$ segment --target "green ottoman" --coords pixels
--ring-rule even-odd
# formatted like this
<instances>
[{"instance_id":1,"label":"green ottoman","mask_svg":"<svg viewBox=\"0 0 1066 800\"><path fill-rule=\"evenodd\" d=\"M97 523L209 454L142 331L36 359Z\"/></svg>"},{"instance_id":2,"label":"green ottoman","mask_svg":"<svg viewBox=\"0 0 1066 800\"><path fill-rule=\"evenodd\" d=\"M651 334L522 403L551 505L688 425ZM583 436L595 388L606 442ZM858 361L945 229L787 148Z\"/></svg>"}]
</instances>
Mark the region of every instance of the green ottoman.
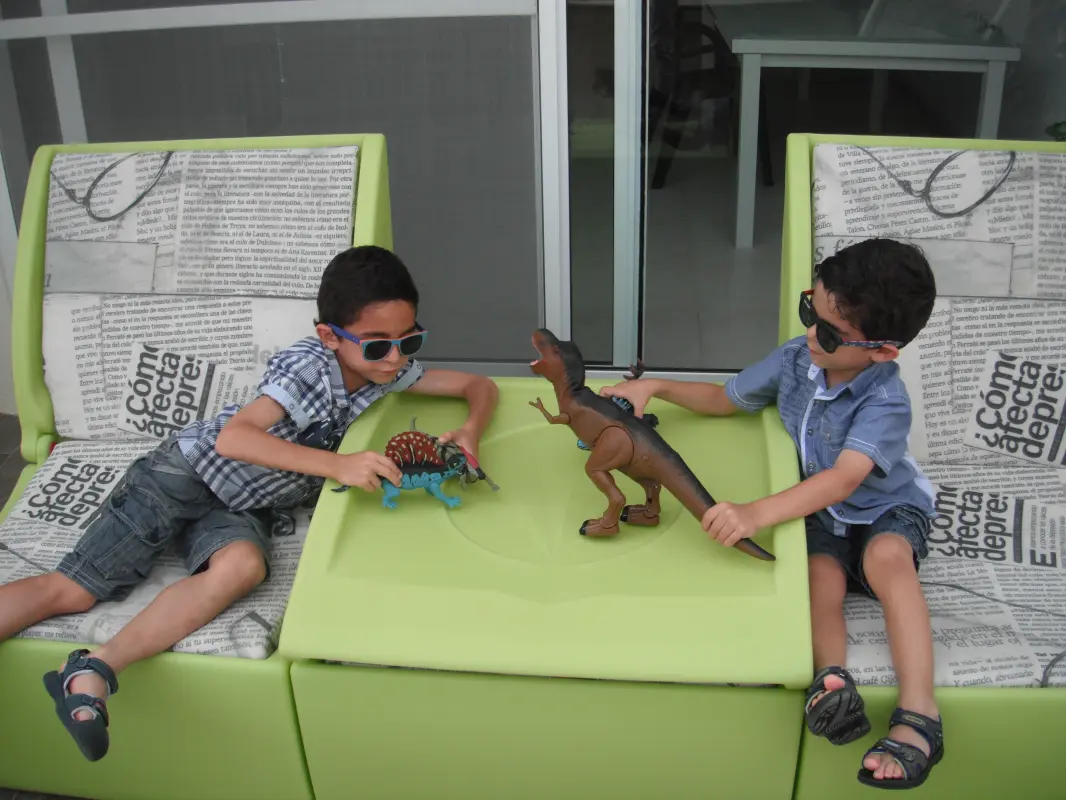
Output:
<instances>
[{"instance_id":1,"label":"green ottoman","mask_svg":"<svg viewBox=\"0 0 1066 800\"><path fill-rule=\"evenodd\" d=\"M501 489L494 494L481 482L464 492L449 482L444 490L463 499L454 511L422 491L402 492L396 510L383 508L380 493L324 491L315 513L289 604L278 652L294 661L292 680L307 759L317 799L350 797L353 793L395 798L791 797L801 723L802 693L811 675L805 551L801 524L782 526L757 537L778 559L765 563L711 542L678 502L664 492L662 522L657 528L626 528L612 539L589 539L577 533L582 520L602 514L606 500L584 475L585 454L568 428L549 426L529 402L540 395L553 408L552 388L541 378L500 379L501 403L482 444L481 464ZM715 496L742 502L787 487L796 481L795 454L775 411L729 419L708 419L672 406L656 404L661 434L677 448ZM342 445L343 451L382 450L389 437L410 427L439 434L461 423L466 411L462 402L391 395L358 420ZM619 485L632 503L644 498L638 486L618 475Z\"/></svg>"}]
</instances>

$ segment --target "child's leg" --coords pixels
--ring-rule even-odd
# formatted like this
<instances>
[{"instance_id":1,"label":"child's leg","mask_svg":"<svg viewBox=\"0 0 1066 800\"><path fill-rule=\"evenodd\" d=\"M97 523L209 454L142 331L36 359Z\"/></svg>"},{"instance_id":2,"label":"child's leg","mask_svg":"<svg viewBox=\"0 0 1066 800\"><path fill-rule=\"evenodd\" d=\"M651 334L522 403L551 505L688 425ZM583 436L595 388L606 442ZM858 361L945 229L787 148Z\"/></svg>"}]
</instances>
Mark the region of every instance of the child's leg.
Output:
<instances>
[{"instance_id":1,"label":"child's leg","mask_svg":"<svg viewBox=\"0 0 1066 800\"><path fill-rule=\"evenodd\" d=\"M57 616L88 611L97 601L92 594L69 578L57 572L47 574L21 579L0 587L0 641L5 640L42 621Z\"/></svg>"},{"instance_id":2,"label":"child's leg","mask_svg":"<svg viewBox=\"0 0 1066 800\"><path fill-rule=\"evenodd\" d=\"M846 631L843 604L847 589L847 574L844 565L857 560L850 539L829 533L816 516L806 520L812 637L816 677L807 694L805 713L808 729L816 735L825 736L832 744L845 745L870 731L862 699L844 667L846 660Z\"/></svg>"},{"instance_id":3,"label":"child's leg","mask_svg":"<svg viewBox=\"0 0 1066 800\"><path fill-rule=\"evenodd\" d=\"M872 526L863 551L863 579L882 605L890 649L899 686L899 708L936 720L940 719L934 696L934 671L933 646L928 608L915 563L926 555L927 523L915 512L904 508L894 510ZM863 758L863 765L877 780L898 780L906 776L900 766L888 753L874 753ZM889 731L888 738L920 749L923 754L930 755L930 742L911 726L895 725Z\"/></svg>"},{"instance_id":4,"label":"child's leg","mask_svg":"<svg viewBox=\"0 0 1066 800\"><path fill-rule=\"evenodd\" d=\"M210 492L205 487L186 489L170 500L171 504L181 504L183 513L163 518L158 511L161 486L175 487L165 445L133 462L106 501L101 511L69 554L64 557L54 572L19 580L0 587L0 642L41 621L55 616L88 611L97 601L122 599L150 567L155 557L199 508L206 509L201 501Z\"/></svg>"},{"instance_id":5,"label":"child's leg","mask_svg":"<svg viewBox=\"0 0 1066 800\"><path fill-rule=\"evenodd\" d=\"M267 556L270 546L268 524L263 514L236 512L220 507L191 524L180 542L190 576L176 582L165 589L115 636L89 655L106 663L118 674L134 663L162 652L205 625L263 581L267 574ZM104 679L95 673L77 676L71 683L71 691L104 698L107 689ZM92 717L89 712L81 712L84 718Z\"/></svg>"},{"instance_id":6,"label":"child's leg","mask_svg":"<svg viewBox=\"0 0 1066 800\"><path fill-rule=\"evenodd\" d=\"M191 523L196 523L221 506L219 500L187 464L176 443L171 440L133 462L104 505L102 511L73 549L59 564L56 571L97 600L120 600L151 571L159 555ZM128 637L129 631L120 632L119 646L113 654L106 646L91 654L92 662L75 654L56 671L44 675L45 688L56 702L56 712L87 757L95 761L106 753L108 745L106 709L102 701L109 695L104 675L128 666L129 660L121 646ZM155 640L143 626L134 631L151 645Z\"/></svg>"},{"instance_id":7,"label":"child's leg","mask_svg":"<svg viewBox=\"0 0 1066 800\"><path fill-rule=\"evenodd\" d=\"M816 554L809 557L809 587L814 664L816 673L829 666L844 666L846 653L846 629L843 607L847 586L846 575L842 566L834 557L824 554ZM825 682L826 690L843 688L844 681L836 676L828 676Z\"/></svg>"}]
</instances>

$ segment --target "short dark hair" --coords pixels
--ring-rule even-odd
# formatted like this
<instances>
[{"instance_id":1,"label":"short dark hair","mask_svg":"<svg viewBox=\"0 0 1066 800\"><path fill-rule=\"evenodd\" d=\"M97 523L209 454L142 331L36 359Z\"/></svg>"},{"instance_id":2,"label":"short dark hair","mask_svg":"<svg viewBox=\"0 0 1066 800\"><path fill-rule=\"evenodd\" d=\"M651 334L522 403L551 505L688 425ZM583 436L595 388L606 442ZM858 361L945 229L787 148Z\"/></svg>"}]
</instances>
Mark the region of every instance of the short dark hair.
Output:
<instances>
[{"instance_id":1,"label":"short dark hair","mask_svg":"<svg viewBox=\"0 0 1066 800\"><path fill-rule=\"evenodd\" d=\"M933 272L921 249L915 245L885 238L873 238L853 244L826 258L814 268L815 281L820 280L837 305L837 312L870 340L892 340L907 344L917 337L928 321L936 300L936 287Z\"/></svg>"},{"instance_id":2,"label":"short dark hair","mask_svg":"<svg viewBox=\"0 0 1066 800\"><path fill-rule=\"evenodd\" d=\"M409 270L398 256L385 248L370 245L350 248L335 255L323 272L317 299L318 317L315 324L333 324L343 328L356 321L365 307L377 303L399 300L410 302L417 311L419 295Z\"/></svg>"}]
</instances>

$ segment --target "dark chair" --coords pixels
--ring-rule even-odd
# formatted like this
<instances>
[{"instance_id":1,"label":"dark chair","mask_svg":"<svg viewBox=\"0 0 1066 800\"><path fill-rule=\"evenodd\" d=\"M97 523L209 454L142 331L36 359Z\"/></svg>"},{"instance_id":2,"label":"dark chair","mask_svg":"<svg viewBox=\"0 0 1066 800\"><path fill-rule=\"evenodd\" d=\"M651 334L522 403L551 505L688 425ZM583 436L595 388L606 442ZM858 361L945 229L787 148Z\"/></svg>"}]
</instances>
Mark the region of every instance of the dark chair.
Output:
<instances>
[{"instance_id":1,"label":"dark chair","mask_svg":"<svg viewBox=\"0 0 1066 800\"><path fill-rule=\"evenodd\" d=\"M731 152L736 156L739 142L739 62L716 27L699 22L685 22L677 0L650 0L648 18L650 51L647 136L649 144L658 134L662 142L651 182L652 190L664 187L675 154L682 144L682 127L703 100L728 98L729 106L729 144ZM762 121L759 127L759 153L763 183L767 187L774 184L766 118L764 89L760 85L759 112ZM714 54L715 66L710 68L684 69L680 66L686 59L695 58L708 53ZM698 33L699 46L683 50L681 44L684 38L695 38Z\"/></svg>"}]
</instances>

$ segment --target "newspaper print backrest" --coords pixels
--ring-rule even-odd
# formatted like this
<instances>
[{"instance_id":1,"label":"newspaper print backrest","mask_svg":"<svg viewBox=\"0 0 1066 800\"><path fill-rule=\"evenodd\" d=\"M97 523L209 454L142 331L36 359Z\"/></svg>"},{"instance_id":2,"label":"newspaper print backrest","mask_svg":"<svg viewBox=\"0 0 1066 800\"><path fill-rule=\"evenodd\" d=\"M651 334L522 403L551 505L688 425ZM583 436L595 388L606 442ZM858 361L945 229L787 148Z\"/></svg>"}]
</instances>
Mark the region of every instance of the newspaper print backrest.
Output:
<instances>
[{"instance_id":1,"label":"newspaper print backrest","mask_svg":"<svg viewBox=\"0 0 1066 800\"><path fill-rule=\"evenodd\" d=\"M853 242L878 235L912 242L922 248L935 274L938 296L933 314L923 333L902 351L899 363L914 409L909 451L935 486L937 513L930 539L930 557L920 571L934 619L938 685L1066 683L1066 667L1047 668L1066 640L1066 624L1053 616L1008 605L1008 600L1039 608L1066 599L1066 263L1066 152L925 149L819 144L814 147L813 230L816 262ZM848 598L849 666L861 671L860 682L880 682L892 671L879 614L868 601Z\"/></svg>"},{"instance_id":2,"label":"newspaper print backrest","mask_svg":"<svg viewBox=\"0 0 1066 800\"><path fill-rule=\"evenodd\" d=\"M53 401L57 433L67 439L161 439L194 420L212 416L227 403L247 401L272 354L313 333L318 283L327 261L351 244L358 150L352 145L302 149L203 150L57 154L51 166L46 245L43 338L45 381Z\"/></svg>"}]
</instances>

